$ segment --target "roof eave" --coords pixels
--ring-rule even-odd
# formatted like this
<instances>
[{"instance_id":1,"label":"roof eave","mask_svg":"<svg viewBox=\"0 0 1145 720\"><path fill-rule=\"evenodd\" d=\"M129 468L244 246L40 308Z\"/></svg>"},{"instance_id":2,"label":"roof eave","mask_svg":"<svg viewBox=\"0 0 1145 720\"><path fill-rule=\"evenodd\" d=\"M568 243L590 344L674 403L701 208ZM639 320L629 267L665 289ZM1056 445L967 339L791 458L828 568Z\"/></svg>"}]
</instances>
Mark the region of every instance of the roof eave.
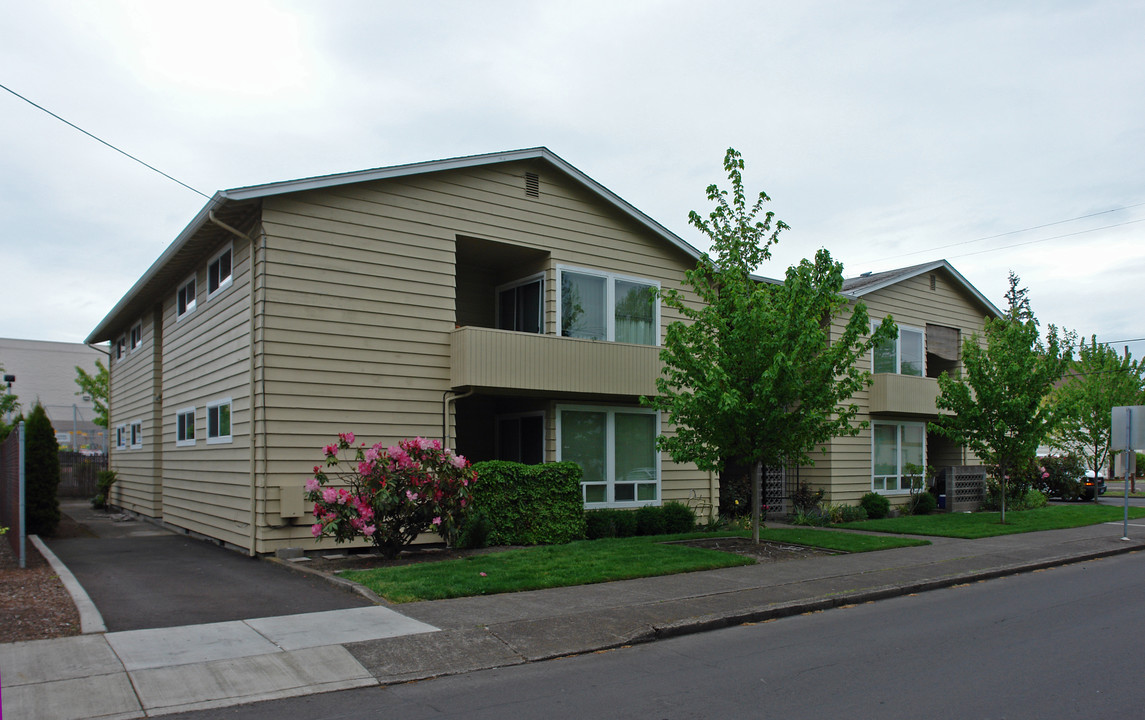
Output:
<instances>
[{"instance_id":1,"label":"roof eave","mask_svg":"<svg viewBox=\"0 0 1145 720\"><path fill-rule=\"evenodd\" d=\"M865 295L939 268L945 269L988 310L996 317L1002 317L1003 313L946 260L942 259L934 262L917 266L912 272L900 275L895 275L883 281L869 285L853 291L842 293L846 297L857 299Z\"/></svg>"}]
</instances>

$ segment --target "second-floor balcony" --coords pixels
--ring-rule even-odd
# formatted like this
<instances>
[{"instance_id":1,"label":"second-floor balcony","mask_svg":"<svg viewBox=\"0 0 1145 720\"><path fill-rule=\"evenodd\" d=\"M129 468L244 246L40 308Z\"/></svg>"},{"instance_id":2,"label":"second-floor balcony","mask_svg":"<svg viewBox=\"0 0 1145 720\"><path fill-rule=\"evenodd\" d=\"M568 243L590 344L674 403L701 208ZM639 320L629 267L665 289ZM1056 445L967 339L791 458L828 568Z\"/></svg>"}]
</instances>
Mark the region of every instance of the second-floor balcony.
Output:
<instances>
[{"instance_id":1,"label":"second-floor balcony","mask_svg":"<svg viewBox=\"0 0 1145 720\"><path fill-rule=\"evenodd\" d=\"M877 373L872 376L872 384L870 388L870 413L875 414L897 414L936 417L947 412L936 409L936 402L939 392L937 379L933 378L891 373Z\"/></svg>"},{"instance_id":2,"label":"second-floor balcony","mask_svg":"<svg viewBox=\"0 0 1145 720\"><path fill-rule=\"evenodd\" d=\"M634 396L655 394L655 380L661 372L660 347L581 339L470 326L456 328L451 335L451 387L464 387L602 395Z\"/></svg>"}]
</instances>

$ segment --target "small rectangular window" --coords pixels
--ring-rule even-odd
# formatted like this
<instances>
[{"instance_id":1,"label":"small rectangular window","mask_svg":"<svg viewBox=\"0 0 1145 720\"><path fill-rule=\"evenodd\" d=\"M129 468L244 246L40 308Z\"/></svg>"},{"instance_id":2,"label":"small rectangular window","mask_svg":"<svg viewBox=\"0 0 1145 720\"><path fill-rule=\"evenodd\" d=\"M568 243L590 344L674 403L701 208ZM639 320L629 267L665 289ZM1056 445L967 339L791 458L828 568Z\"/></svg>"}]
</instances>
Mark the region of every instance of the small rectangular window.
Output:
<instances>
[{"instance_id":1,"label":"small rectangular window","mask_svg":"<svg viewBox=\"0 0 1145 720\"><path fill-rule=\"evenodd\" d=\"M116 342L114 351L116 360L120 360L124 356L126 349L126 338L121 336Z\"/></svg>"},{"instance_id":2,"label":"small rectangular window","mask_svg":"<svg viewBox=\"0 0 1145 720\"><path fill-rule=\"evenodd\" d=\"M142 343L142 323L138 323L130 330L130 340L129 342L130 350L133 351L140 347Z\"/></svg>"},{"instance_id":3,"label":"small rectangular window","mask_svg":"<svg viewBox=\"0 0 1145 720\"><path fill-rule=\"evenodd\" d=\"M208 292L208 299L231 284L232 276L232 248L228 247L209 262L207 274Z\"/></svg>"},{"instance_id":4,"label":"small rectangular window","mask_svg":"<svg viewBox=\"0 0 1145 720\"><path fill-rule=\"evenodd\" d=\"M138 420L132 422L130 426L130 445L132 449L139 449L143 447L143 438L142 421Z\"/></svg>"},{"instance_id":5,"label":"small rectangular window","mask_svg":"<svg viewBox=\"0 0 1145 720\"><path fill-rule=\"evenodd\" d=\"M176 319L180 319L194 311L196 306L196 278L193 276L177 289L176 307Z\"/></svg>"},{"instance_id":6,"label":"small rectangular window","mask_svg":"<svg viewBox=\"0 0 1145 720\"><path fill-rule=\"evenodd\" d=\"M116 449L122 450L127 448L127 424L117 425L115 429L115 445Z\"/></svg>"},{"instance_id":7,"label":"small rectangular window","mask_svg":"<svg viewBox=\"0 0 1145 720\"><path fill-rule=\"evenodd\" d=\"M543 333L543 276L535 277L498 287L497 328L532 333Z\"/></svg>"},{"instance_id":8,"label":"small rectangular window","mask_svg":"<svg viewBox=\"0 0 1145 720\"><path fill-rule=\"evenodd\" d=\"M185 446L194 445L195 441L195 408L191 407L178 411L176 415L176 446Z\"/></svg>"},{"instance_id":9,"label":"small rectangular window","mask_svg":"<svg viewBox=\"0 0 1145 720\"><path fill-rule=\"evenodd\" d=\"M232 441L231 428L231 400L227 398L207 405L207 443L228 443Z\"/></svg>"},{"instance_id":10,"label":"small rectangular window","mask_svg":"<svg viewBox=\"0 0 1145 720\"><path fill-rule=\"evenodd\" d=\"M873 349L873 372L921 376L925 375L925 334L923 330L900 325L898 329L899 333L897 338L877 343Z\"/></svg>"}]
</instances>

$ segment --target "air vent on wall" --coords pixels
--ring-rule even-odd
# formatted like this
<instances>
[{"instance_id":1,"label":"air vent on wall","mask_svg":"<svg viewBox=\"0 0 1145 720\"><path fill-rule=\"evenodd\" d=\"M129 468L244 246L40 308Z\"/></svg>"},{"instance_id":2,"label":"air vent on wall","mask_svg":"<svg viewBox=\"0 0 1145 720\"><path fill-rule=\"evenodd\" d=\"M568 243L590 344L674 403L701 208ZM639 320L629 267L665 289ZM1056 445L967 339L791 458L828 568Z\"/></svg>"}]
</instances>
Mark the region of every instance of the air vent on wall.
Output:
<instances>
[{"instance_id":1,"label":"air vent on wall","mask_svg":"<svg viewBox=\"0 0 1145 720\"><path fill-rule=\"evenodd\" d=\"M525 175L525 192L528 197L539 197L539 177L536 173L526 172Z\"/></svg>"}]
</instances>

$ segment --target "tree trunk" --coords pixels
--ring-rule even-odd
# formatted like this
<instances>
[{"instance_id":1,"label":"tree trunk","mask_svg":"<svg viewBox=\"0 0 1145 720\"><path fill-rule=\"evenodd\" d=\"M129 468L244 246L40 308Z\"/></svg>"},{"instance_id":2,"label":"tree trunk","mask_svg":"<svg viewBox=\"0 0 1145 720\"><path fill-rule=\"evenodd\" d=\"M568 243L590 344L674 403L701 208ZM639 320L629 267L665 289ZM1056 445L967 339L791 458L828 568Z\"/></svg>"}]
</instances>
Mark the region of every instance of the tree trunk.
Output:
<instances>
[{"instance_id":1,"label":"tree trunk","mask_svg":"<svg viewBox=\"0 0 1145 720\"><path fill-rule=\"evenodd\" d=\"M1000 469L1000 486L1001 490L1000 495L1000 504L1001 512L1000 523L1005 525L1005 513L1007 488L1006 479L1006 469L1004 465Z\"/></svg>"}]
</instances>

